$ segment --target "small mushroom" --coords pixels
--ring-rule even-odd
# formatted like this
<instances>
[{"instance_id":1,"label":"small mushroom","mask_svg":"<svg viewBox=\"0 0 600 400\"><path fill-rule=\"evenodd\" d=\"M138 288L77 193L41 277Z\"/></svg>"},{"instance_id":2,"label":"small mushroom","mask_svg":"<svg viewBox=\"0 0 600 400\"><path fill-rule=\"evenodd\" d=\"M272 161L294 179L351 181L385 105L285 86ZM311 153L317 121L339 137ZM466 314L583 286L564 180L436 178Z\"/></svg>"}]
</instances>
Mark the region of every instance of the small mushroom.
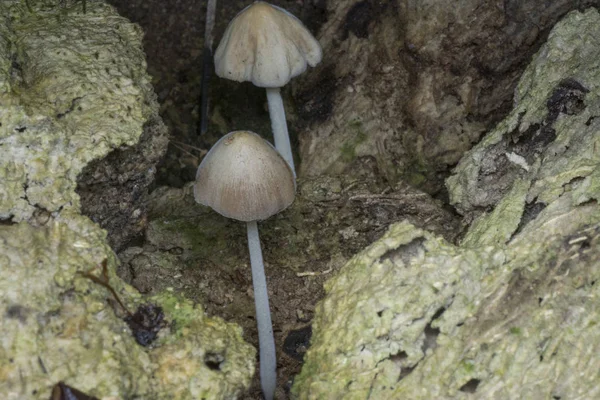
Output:
<instances>
[{"instance_id":1,"label":"small mushroom","mask_svg":"<svg viewBox=\"0 0 600 400\"><path fill-rule=\"evenodd\" d=\"M289 166L271 144L251 131L234 131L221 138L209 151L198 168L194 190L194 195L197 202L210 207L223 216L246 222L254 292L260 351L260 375L263 394L269 400L273 398L276 382L276 357L265 275L257 221L266 219L291 205L295 196L295 178Z\"/></svg>"},{"instance_id":2,"label":"small mushroom","mask_svg":"<svg viewBox=\"0 0 600 400\"><path fill-rule=\"evenodd\" d=\"M215 53L215 71L218 76L237 81L251 81L254 85L266 88L275 146L294 172L294 164L285 116L285 112L279 88L288 83L290 79L304 72L309 64L312 68L322 60L322 50L319 43L301 22L294 16L282 8L261 1L257 1L240 12L229 24Z\"/></svg>"}]
</instances>

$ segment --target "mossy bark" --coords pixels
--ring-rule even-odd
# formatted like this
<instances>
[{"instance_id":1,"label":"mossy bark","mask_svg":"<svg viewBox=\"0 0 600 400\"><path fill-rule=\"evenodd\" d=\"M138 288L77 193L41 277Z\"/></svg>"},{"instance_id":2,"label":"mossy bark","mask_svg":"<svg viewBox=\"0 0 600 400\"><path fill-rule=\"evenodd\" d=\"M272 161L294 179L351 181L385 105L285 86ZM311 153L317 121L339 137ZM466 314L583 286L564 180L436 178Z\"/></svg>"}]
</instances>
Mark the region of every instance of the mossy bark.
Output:
<instances>
[{"instance_id":1,"label":"mossy bark","mask_svg":"<svg viewBox=\"0 0 600 400\"><path fill-rule=\"evenodd\" d=\"M142 32L138 26L117 15L113 8L102 2L88 2L85 15L79 2L30 1L30 11L24 1L8 0L0 3L0 399L49 399L52 387L60 381L97 398L187 399L236 397L248 387L254 371L255 349L242 340L240 327L205 315L202 307L165 291L147 299L115 275L117 261L106 232L81 212L83 202L75 191L83 170L85 188L79 188L82 196L93 193L100 196L86 204L102 202L102 189L110 194L102 214L93 214L99 221L119 208L122 230L112 237L115 244L144 229L146 188L154 176L152 165L165 147L165 130L160 122L141 47ZM165 321L151 347L142 347L132 334L133 329L123 320L139 306L148 303L161 308ZM133 196L129 193L118 198L134 182L139 185ZM113 234L120 225L110 221L105 225ZM128 311L120 308L116 294ZM100 161L113 151L109 161ZM144 156L151 157L134 166ZM114 292L97 282L105 282Z\"/></svg>"},{"instance_id":2,"label":"mossy bark","mask_svg":"<svg viewBox=\"0 0 600 400\"><path fill-rule=\"evenodd\" d=\"M393 225L384 236L355 257L326 283L326 296L317 309L313 324L313 338L302 371L292 387L295 399L437 398L594 398L600 396L600 356L599 308L600 212L596 174L600 164L599 140L600 136L599 54L600 14L593 8L584 13L572 12L558 24L522 76L516 92L514 110L472 150L465 155L447 183L453 204L473 222L459 245L453 245L406 222Z\"/></svg>"}]
</instances>

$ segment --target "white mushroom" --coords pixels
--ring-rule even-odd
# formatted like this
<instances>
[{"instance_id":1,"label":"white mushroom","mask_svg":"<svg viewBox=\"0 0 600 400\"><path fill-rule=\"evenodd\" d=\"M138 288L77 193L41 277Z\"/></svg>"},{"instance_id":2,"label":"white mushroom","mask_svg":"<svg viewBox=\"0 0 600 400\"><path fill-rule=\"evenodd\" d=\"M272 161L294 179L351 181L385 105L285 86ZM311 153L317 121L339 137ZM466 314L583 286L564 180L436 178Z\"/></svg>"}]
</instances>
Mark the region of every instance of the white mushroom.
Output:
<instances>
[{"instance_id":1,"label":"white mushroom","mask_svg":"<svg viewBox=\"0 0 600 400\"><path fill-rule=\"evenodd\" d=\"M237 81L251 81L254 85L266 88L275 146L294 172L294 165L283 104L279 88L288 83L290 79L304 72L309 64L312 68L322 60L322 51L318 42L302 23L294 16L285 10L261 1L257 1L240 12L229 24L215 53L215 71L218 76Z\"/></svg>"},{"instance_id":2,"label":"white mushroom","mask_svg":"<svg viewBox=\"0 0 600 400\"><path fill-rule=\"evenodd\" d=\"M251 265L259 339L261 384L264 396L269 400L273 398L276 382L276 357L265 275L257 221L266 219L291 205L295 196L295 178L289 166L272 145L253 132L247 131L234 131L224 136L212 147L199 166L194 187L194 195L197 202L209 206L222 215L234 219L247 222L247 234Z\"/></svg>"}]
</instances>

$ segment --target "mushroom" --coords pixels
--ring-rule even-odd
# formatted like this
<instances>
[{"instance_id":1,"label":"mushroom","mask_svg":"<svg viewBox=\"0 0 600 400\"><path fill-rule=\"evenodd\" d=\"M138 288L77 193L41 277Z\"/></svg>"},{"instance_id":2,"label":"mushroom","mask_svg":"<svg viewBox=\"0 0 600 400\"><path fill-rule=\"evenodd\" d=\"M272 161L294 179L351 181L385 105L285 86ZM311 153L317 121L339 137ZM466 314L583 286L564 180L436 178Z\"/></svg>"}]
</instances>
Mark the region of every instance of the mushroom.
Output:
<instances>
[{"instance_id":1,"label":"mushroom","mask_svg":"<svg viewBox=\"0 0 600 400\"><path fill-rule=\"evenodd\" d=\"M262 254L257 224L257 220L264 220L290 206L295 198L295 179L292 171L286 162L270 143L255 133L248 131L234 131L221 138L209 151L198 168L194 189L195 200L199 203L210 207L223 216L246 222L258 329L260 356L260 376L263 395L269 400L273 398L276 381L276 356Z\"/></svg>"},{"instance_id":2,"label":"mushroom","mask_svg":"<svg viewBox=\"0 0 600 400\"><path fill-rule=\"evenodd\" d=\"M262 1L257 1L240 12L229 24L215 53L215 71L218 76L236 81L250 81L257 86L266 88L268 104L274 138L275 146L294 172L295 170L285 116L285 112L279 88L284 86L289 80L305 71L308 65L313 67L322 60L322 50L319 43L301 22L294 16L285 10Z\"/></svg>"}]
</instances>

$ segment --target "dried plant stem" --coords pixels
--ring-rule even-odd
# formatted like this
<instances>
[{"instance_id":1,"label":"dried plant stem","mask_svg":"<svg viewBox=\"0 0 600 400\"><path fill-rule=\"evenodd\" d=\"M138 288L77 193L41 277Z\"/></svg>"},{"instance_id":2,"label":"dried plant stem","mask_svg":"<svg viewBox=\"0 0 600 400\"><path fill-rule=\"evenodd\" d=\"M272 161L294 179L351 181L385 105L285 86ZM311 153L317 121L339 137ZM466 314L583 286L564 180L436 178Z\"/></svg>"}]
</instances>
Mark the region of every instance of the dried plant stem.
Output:
<instances>
[{"instance_id":1,"label":"dried plant stem","mask_svg":"<svg viewBox=\"0 0 600 400\"><path fill-rule=\"evenodd\" d=\"M208 107L209 109L208 89L212 68L213 58L212 51L213 39L214 41L213 32L215 21L216 6L217 0L208 0L207 5L205 28L204 41L203 60L201 96L200 115L200 134L204 134L207 130L208 126Z\"/></svg>"}]
</instances>

